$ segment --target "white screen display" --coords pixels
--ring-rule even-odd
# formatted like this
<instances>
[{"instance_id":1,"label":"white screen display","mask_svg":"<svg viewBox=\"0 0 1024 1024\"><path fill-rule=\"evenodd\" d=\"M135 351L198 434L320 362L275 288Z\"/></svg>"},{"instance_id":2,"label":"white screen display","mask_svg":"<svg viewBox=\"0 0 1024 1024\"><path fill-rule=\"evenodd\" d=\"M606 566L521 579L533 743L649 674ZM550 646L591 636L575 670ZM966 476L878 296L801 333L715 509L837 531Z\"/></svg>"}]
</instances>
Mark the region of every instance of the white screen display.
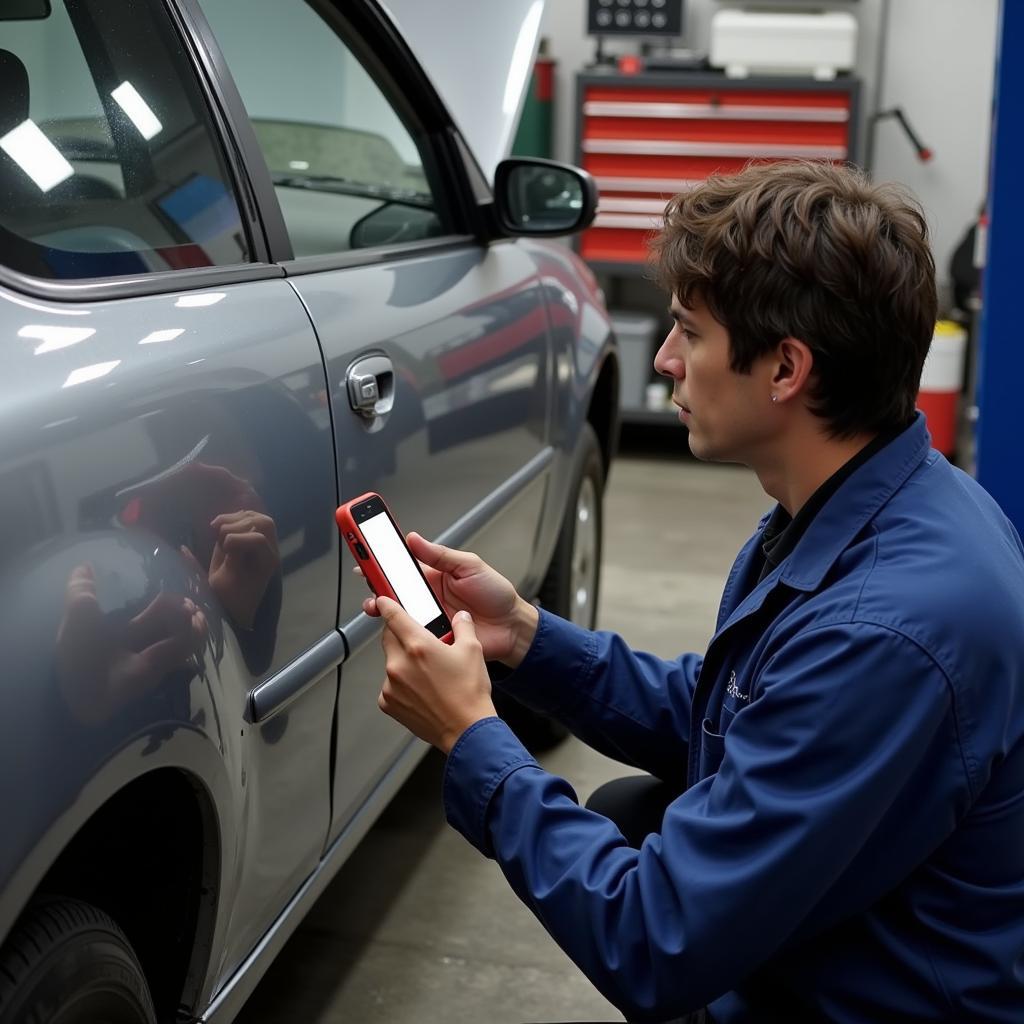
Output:
<instances>
[{"instance_id":1,"label":"white screen display","mask_svg":"<svg viewBox=\"0 0 1024 1024\"><path fill-rule=\"evenodd\" d=\"M406 611L419 623L425 626L442 614L442 610L424 580L403 541L386 513L381 513L360 524L360 528L374 556Z\"/></svg>"}]
</instances>

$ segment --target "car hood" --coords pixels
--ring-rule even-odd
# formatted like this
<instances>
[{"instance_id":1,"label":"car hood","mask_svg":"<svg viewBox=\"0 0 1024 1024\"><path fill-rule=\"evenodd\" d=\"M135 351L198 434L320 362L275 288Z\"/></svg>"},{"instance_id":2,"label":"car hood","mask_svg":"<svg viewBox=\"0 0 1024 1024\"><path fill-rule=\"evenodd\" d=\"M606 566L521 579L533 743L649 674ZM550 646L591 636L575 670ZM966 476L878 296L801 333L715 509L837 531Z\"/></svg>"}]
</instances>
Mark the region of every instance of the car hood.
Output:
<instances>
[{"instance_id":1,"label":"car hood","mask_svg":"<svg viewBox=\"0 0 1024 1024\"><path fill-rule=\"evenodd\" d=\"M443 5L422 0L384 0L383 6L439 92L485 175L492 182L496 164L510 153L537 50L544 0L500 0L499 4L478 0L444 0Z\"/></svg>"}]
</instances>

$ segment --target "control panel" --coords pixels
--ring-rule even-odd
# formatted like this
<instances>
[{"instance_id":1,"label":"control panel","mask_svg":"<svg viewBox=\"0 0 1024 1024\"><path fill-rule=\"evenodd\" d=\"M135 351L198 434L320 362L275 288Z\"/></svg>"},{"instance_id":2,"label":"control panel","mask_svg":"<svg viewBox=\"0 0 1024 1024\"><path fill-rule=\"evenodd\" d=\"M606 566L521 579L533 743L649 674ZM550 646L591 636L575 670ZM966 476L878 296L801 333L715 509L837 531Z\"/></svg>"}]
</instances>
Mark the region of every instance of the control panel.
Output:
<instances>
[{"instance_id":1,"label":"control panel","mask_svg":"<svg viewBox=\"0 0 1024 1024\"><path fill-rule=\"evenodd\" d=\"M679 37L682 33L683 11L683 0L588 0L587 32L593 35L627 35L665 37Z\"/></svg>"}]
</instances>

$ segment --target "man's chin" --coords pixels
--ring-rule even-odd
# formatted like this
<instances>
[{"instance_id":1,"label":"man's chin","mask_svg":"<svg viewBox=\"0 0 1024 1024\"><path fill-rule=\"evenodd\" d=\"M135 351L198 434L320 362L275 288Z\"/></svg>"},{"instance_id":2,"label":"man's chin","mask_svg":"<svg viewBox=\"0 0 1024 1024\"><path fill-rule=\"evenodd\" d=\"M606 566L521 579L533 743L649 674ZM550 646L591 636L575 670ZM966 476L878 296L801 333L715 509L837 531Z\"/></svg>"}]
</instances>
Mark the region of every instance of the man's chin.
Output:
<instances>
[{"instance_id":1,"label":"man's chin","mask_svg":"<svg viewBox=\"0 0 1024 1024\"><path fill-rule=\"evenodd\" d=\"M708 462L729 462L734 461L700 436L691 430L688 436L688 444L692 455L698 460Z\"/></svg>"},{"instance_id":2,"label":"man's chin","mask_svg":"<svg viewBox=\"0 0 1024 1024\"><path fill-rule=\"evenodd\" d=\"M714 461L714 457L707 447L697 435L691 430L688 434L688 445L692 455L696 458L702 461Z\"/></svg>"}]
</instances>

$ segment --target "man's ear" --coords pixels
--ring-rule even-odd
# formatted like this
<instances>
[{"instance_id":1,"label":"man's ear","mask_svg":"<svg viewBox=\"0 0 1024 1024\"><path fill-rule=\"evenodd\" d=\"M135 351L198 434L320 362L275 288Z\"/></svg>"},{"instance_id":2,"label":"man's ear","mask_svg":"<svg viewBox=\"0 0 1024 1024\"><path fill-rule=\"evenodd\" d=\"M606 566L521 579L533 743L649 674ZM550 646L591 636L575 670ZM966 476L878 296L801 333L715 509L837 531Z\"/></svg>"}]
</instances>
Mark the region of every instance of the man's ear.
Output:
<instances>
[{"instance_id":1,"label":"man's ear","mask_svg":"<svg viewBox=\"0 0 1024 1024\"><path fill-rule=\"evenodd\" d=\"M779 403L793 398L805 391L810 377L813 371L813 354L806 343L793 337L786 337L779 342L775 355L775 372L771 382L773 394L777 394Z\"/></svg>"}]
</instances>

